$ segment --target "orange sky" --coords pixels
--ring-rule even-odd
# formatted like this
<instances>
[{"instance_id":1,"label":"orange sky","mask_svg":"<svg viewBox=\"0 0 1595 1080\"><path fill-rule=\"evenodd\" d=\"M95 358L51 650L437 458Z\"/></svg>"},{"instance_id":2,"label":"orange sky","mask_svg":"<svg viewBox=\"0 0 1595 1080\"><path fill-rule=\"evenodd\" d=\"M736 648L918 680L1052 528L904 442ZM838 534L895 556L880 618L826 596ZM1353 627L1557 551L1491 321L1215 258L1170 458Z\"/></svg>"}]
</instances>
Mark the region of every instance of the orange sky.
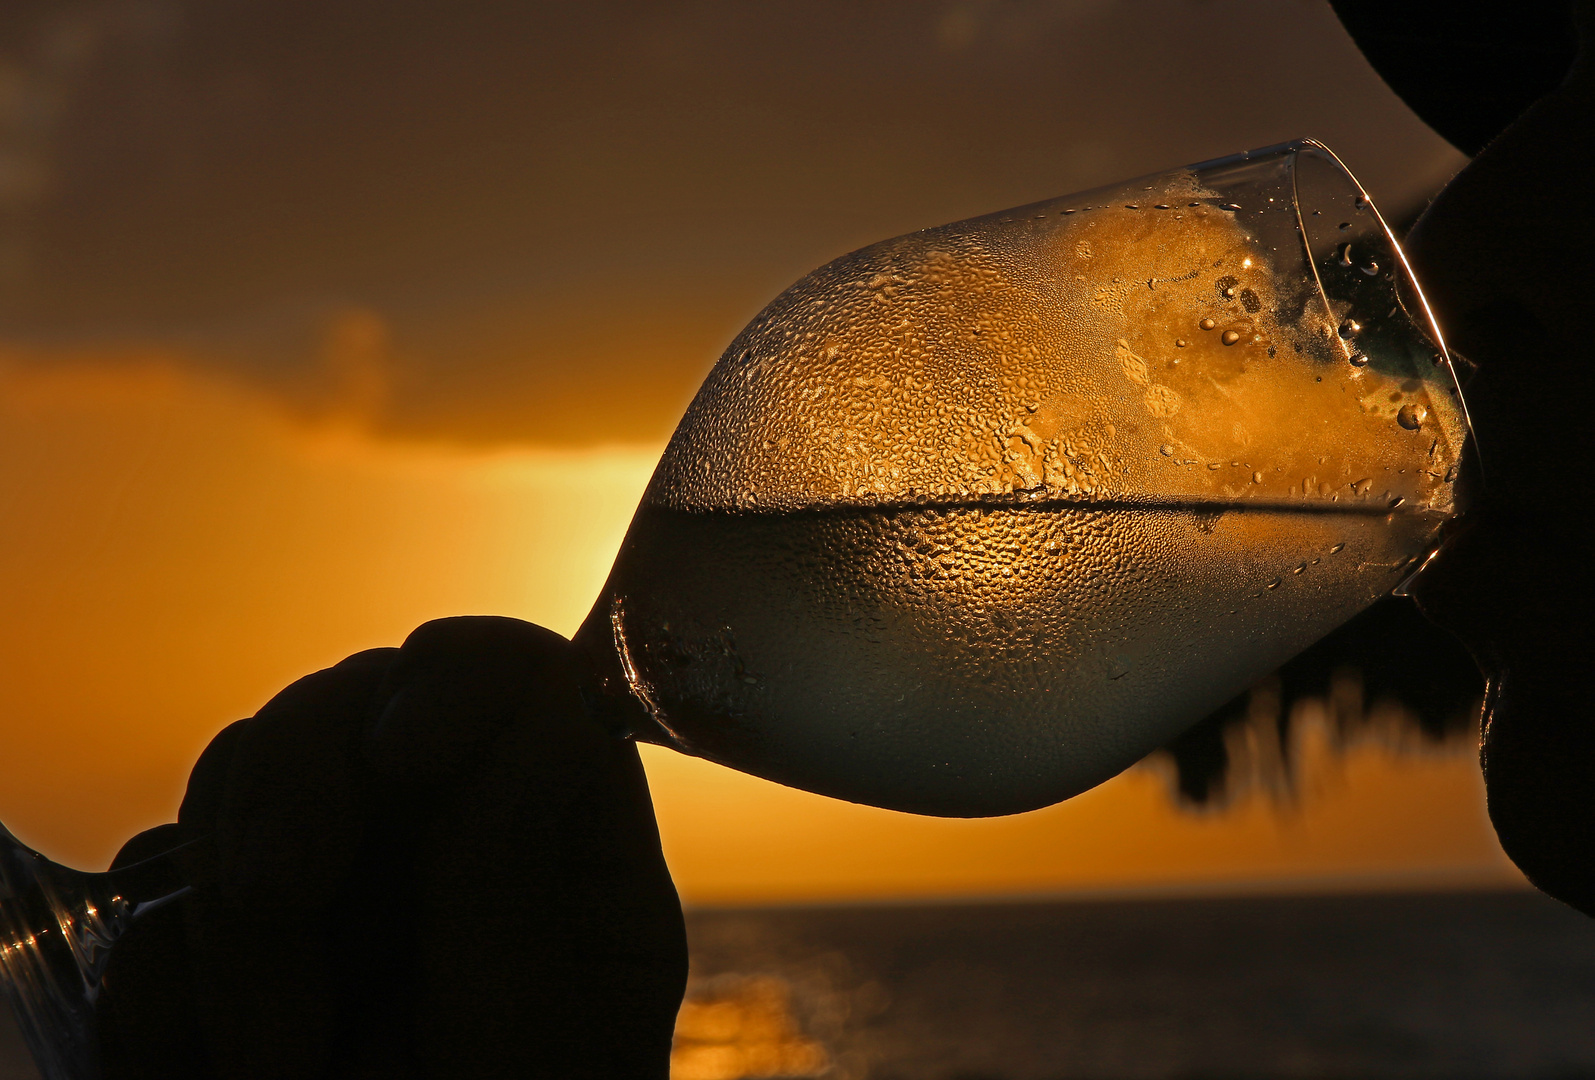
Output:
<instances>
[{"instance_id":1,"label":"orange sky","mask_svg":"<svg viewBox=\"0 0 1595 1080\"><path fill-rule=\"evenodd\" d=\"M0 351L0 595L8 618L0 630L0 735L7 750L0 778L0 820L51 855L81 866L102 866L123 837L173 815L189 764L216 728L253 710L289 680L363 647L396 643L421 620L469 611L513 614L571 633L596 593L659 447L479 452L373 439L349 418L291 419L265 395L199 377L159 356L42 368ZM1479 771L1468 746L1395 756L1372 741L1339 758L1324 752L1320 726L1304 724L1305 790L1285 806L1256 793L1223 814L1174 810L1164 778L1143 767L1059 807L1006 819L946 822L859 807L789 790L648 746L644 750L672 868L689 903L990 895L1089 890L1385 887L1516 882L1484 819Z\"/></svg>"},{"instance_id":2,"label":"orange sky","mask_svg":"<svg viewBox=\"0 0 1595 1080\"><path fill-rule=\"evenodd\" d=\"M395 644L424 619L471 612L519 615L569 634L588 609L667 434L720 349L766 300L813 266L878 238L1302 135L1328 140L1393 218L1409 217L1465 160L1400 104L1362 59L1323 0L894 0L745 4L735 0L445 5L403 0L221 6L192 0L14 0L0 20L0 686L0 820L53 856L83 866L103 865L123 837L172 816L190 763L212 733L299 676L367 646ZM1005 820L940 822L836 803L645 747L669 856L685 898L699 903L1166 888L1306 888L1516 881L1484 819L1479 774L1468 746L1395 757L1372 743L1339 758L1320 753L1308 723L1306 794L1285 808L1258 794L1220 815L1176 812L1160 775L1139 768L1065 805Z\"/></svg>"},{"instance_id":3,"label":"orange sky","mask_svg":"<svg viewBox=\"0 0 1595 1080\"><path fill-rule=\"evenodd\" d=\"M105 349L109 341L185 349L185 363L240 379L310 412L332 391L321 357L326 322L353 306L382 320L387 393L371 410L380 432L481 445L655 443L663 440L719 350L764 303L802 274L847 251L895 235L1200 160L1307 136L1326 140L1395 220L1407 219L1465 160L1404 107L1366 64L1324 0L778 0L595 0L565 5L496 0L453 6L414 0L221 4L199 0L8 0L0 20L0 342Z\"/></svg>"}]
</instances>

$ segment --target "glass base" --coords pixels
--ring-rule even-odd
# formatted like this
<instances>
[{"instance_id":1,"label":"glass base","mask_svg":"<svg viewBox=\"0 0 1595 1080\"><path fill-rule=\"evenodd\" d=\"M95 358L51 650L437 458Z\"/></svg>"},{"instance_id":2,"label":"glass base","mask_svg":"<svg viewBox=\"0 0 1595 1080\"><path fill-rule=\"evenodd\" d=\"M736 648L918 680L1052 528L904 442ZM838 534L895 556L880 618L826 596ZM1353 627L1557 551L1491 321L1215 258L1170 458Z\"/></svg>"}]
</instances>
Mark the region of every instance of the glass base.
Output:
<instances>
[{"instance_id":1,"label":"glass base","mask_svg":"<svg viewBox=\"0 0 1595 1080\"><path fill-rule=\"evenodd\" d=\"M42 1080L97 1080L101 1075L94 1009L110 948L139 904L116 892L113 875L84 873L54 864L18 841L0 825L0 981Z\"/></svg>"}]
</instances>

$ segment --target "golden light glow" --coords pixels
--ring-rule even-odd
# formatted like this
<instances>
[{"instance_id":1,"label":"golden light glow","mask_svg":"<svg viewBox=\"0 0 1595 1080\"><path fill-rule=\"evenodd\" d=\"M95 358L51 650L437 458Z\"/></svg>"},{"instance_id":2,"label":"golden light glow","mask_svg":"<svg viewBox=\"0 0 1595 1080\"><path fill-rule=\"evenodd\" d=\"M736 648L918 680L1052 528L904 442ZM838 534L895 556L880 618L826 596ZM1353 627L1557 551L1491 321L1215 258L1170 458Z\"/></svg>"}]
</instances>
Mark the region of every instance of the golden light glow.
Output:
<instances>
[{"instance_id":1,"label":"golden light glow","mask_svg":"<svg viewBox=\"0 0 1595 1080\"><path fill-rule=\"evenodd\" d=\"M592 600L657 455L657 449L484 453L373 443L335 418L313 428L294 424L259 400L219 384L186 380L154 358L131 371L86 365L48 376L0 363L0 500L9 524L0 540L0 584L6 618L0 626L0 716L7 754L0 778L0 818L23 838L76 865L102 865L132 831L171 818L193 759L216 729L255 710L285 684L361 648L398 643L417 624L433 617L482 611L522 616L570 633Z\"/></svg>"},{"instance_id":2,"label":"golden light glow","mask_svg":"<svg viewBox=\"0 0 1595 1080\"><path fill-rule=\"evenodd\" d=\"M805 1077L822 1075L830 1066L829 1056L820 1044L803 1036L792 1013L789 987L774 977L755 977L728 981L689 992L677 1017L670 1067L671 1080L738 1080L768 1077Z\"/></svg>"},{"instance_id":3,"label":"golden light glow","mask_svg":"<svg viewBox=\"0 0 1595 1080\"><path fill-rule=\"evenodd\" d=\"M463 613L507 613L572 633L596 594L661 447L489 452L372 440L351 420L291 421L259 397L185 375L159 355L111 369L86 360L47 375L0 355L0 587L6 619L0 626L0 820L51 856L79 866L102 867L126 836L173 817L190 764L216 729L254 710L287 682L362 648L396 643L424 619ZM1499 883L1519 880L1499 851L1484 815L1477 766L1468 749L1396 758L1371 743L1336 761L1307 726L1310 789L1284 813L1259 796L1220 816L1175 812L1159 775L1137 769L1073 801L1028 815L980 821L922 819L823 799L650 747L643 748L672 871L688 903L773 902L1155 889L1220 890Z\"/></svg>"}]
</instances>

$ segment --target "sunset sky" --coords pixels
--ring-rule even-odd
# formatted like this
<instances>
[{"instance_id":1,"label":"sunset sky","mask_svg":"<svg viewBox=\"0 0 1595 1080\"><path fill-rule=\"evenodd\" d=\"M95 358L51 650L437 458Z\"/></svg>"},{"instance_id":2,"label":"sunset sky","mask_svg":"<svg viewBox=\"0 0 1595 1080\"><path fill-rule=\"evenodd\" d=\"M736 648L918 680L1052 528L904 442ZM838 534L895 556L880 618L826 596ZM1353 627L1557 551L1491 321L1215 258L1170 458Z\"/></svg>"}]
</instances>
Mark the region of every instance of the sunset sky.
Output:
<instances>
[{"instance_id":1,"label":"sunset sky","mask_svg":"<svg viewBox=\"0 0 1595 1080\"><path fill-rule=\"evenodd\" d=\"M697 383L738 328L781 288L812 267L871 240L1160 168L1311 134L1334 146L1392 217L1409 217L1465 160L1413 117L1370 71L1321 0L602 4L249 4L219 0L9 3L0 15L0 730L0 820L54 858L98 867L132 831L172 817L191 761L213 732L298 676L442 615L492 611L572 632L592 601L659 452ZM1473 748L1461 745L1397 754L1376 740L1331 756L1313 724L1304 725L1305 782L1296 797L1243 796L1224 814L1177 811L1157 770L1143 767L1067 804L1015 818L973 822L920 819L833 802L645 747L670 862L686 900L701 903L1147 889L1315 888L1516 881L1486 823Z\"/></svg>"}]
</instances>

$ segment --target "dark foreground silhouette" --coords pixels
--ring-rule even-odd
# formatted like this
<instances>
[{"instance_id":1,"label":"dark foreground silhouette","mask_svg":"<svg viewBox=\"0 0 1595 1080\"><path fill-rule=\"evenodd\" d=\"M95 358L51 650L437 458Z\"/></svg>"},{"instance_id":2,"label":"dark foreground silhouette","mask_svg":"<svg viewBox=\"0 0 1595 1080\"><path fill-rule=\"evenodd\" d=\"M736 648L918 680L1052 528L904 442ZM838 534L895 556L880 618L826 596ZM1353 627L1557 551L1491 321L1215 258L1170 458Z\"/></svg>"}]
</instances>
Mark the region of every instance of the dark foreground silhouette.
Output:
<instances>
[{"instance_id":1,"label":"dark foreground silhouette","mask_svg":"<svg viewBox=\"0 0 1595 1080\"><path fill-rule=\"evenodd\" d=\"M140 918L112 952L99 1023L109 1080L467 1077L666 1077L674 1019L687 977L685 933L679 903L662 856L645 779L634 744L612 736L583 714L565 639L517 620L475 616L427 623L397 649L370 650L292 684L253 717L222 730L195 765L177 822L135 836L117 857L120 866L213 831L216 853L190 892Z\"/></svg>"}]
</instances>

